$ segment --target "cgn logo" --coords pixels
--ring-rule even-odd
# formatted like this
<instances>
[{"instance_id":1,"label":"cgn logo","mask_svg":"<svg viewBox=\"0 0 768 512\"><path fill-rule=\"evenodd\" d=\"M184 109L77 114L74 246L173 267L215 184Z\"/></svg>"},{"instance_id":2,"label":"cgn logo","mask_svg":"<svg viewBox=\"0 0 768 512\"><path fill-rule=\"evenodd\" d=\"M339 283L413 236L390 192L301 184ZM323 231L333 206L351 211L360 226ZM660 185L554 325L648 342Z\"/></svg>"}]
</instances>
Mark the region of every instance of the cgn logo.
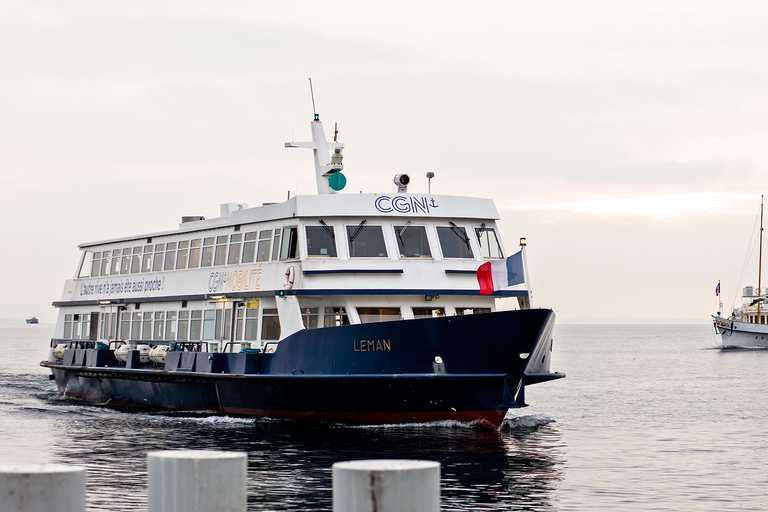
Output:
<instances>
[{"instance_id":1,"label":"cgn logo","mask_svg":"<svg viewBox=\"0 0 768 512\"><path fill-rule=\"evenodd\" d=\"M398 195L396 196L389 196L385 195L377 198L374 204L376 209L383 213L391 213L393 212L405 214L414 213L430 213L430 210L439 207L433 198L421 197L411 197Z\"/></svg>"}]
</instances>

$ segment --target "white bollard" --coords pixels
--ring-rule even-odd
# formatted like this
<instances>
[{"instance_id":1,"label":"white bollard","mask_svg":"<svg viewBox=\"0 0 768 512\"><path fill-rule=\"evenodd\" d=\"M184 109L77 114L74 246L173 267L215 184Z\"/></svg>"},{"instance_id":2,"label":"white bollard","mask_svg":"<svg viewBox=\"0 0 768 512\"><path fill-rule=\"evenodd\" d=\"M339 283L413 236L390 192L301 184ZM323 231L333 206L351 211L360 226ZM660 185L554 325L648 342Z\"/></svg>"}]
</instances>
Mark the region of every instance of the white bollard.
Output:
<instances>
[{"instance_id":1,"label":"white bollard","mask_svg":"<svg viewBox=\"0 0 768 512\"><path fill-rule=\"evenodd\" d=\"M235 452L200 450L175 450L148 452L148 512L244 512L246 507L247 454L243 452Z\"/></svg>"},{"instance_id":2,"label":"white bollard","mask_svg":"<svg viewBox=\"0 0 768 512\"><path fill-rule=\"evenodd\" d=\"M68 512L85 512L85 484L86 476L84 467L53 464L29 464L27 465L16 465L0 466L0 512L36 512L45 511Z\"/></svg>"},{"instance_id":3,"label":"white bollard","mask_svg":"<svg viewBox=\"0 0 768 512\"><path fill-rule=\"evenodd\" d=\"M333 464L333 512L438 512L440 495L440 462L417 460L360 460L354 461L340 462Z\"/></svg>"}]
</instances>

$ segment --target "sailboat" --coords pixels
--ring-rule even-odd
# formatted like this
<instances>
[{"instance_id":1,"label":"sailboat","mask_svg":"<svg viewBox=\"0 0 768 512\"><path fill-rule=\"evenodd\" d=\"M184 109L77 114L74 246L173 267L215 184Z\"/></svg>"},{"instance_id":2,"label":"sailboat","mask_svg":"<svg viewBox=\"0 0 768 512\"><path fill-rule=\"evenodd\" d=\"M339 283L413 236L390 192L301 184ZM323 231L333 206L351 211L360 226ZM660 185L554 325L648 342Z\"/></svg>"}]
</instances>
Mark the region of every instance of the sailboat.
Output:
<instances>
[{"instance_id":1,"label":"sailboat","mask_svg":"<svg viewBox=\"0 0 768 512\"><path fill-rule=\"evenodd\" d=\"M743 302L741 306L734 309L728 317L723 316L723 305L721 301L718 313L712 316L715 330L721 337L722 349L749 348L768 348L768 288L763 289L761 285L762 271L763 212L764 208L764 196L761 197L758 269L758 285L756 290L751 286L744 286L742 297ZM719 294L719 284L716 292Z\"/></svg>"}]
</instances>

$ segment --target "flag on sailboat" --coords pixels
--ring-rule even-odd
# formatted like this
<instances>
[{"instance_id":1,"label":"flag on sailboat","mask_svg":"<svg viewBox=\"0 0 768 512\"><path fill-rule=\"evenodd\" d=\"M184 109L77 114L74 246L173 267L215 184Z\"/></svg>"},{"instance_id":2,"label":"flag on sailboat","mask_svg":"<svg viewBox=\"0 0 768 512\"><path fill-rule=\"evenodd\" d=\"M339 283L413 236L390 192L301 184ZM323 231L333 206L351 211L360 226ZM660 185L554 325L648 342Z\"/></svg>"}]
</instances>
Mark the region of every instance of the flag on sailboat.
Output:
<instances>
[{"instance_id":1,"label":"flag on sailboat","mask_svg":"<svg viewBox=\"0 0 768 512\"><path fill-rule=\"evenodd\" d=\"M478 268L476 273L480 288L480 294L488 295L499 289L523 283L525 282L522 255L522 250L505 259L490 261L483 264Z\"/></svg>"},{"instance_id":2,"label":"flag on sailboat","mask_svg":"<svg viewBox=\"0 0 768 512\"><path fill-rule=\"evenodd\" d=\"M719 296L720 292L720 282L718 282L718 284L716 288L716 296Z\"/></svg>"}]
</instances>

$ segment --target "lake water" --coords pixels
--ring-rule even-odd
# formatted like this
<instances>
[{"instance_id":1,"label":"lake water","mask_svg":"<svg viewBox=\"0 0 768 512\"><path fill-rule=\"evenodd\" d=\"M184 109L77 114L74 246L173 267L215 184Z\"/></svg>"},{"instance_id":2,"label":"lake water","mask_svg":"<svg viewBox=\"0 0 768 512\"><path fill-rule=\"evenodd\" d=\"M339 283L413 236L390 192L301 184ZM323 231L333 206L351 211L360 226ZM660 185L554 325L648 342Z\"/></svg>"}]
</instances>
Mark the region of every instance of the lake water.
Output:
<instances>
[{"instance_id":1,"label":"lake water","mask_svg":"<svg viewBox=\"0 0 768 512\"><path fill-rule=\"evenodd\" d=\"M214 449L248 451L248 510L253 511L285 511L332 510L331 465L336 461L375 458L433 459L441 463L441 510L628 511L768 510L768 351L718 351L710 325L620 326L557 325L552 369L568 373L568 378L527 388L528 408L513 411L500 431L481 430L454 423L356 428L277 421L122 412L60 398L39 361L46 358L52 326L0 326L0 464L47 462L81 465L87 467L88 510L135 511L146 510L146 452L159 449Z\"/></svg>"}]
</instances>

